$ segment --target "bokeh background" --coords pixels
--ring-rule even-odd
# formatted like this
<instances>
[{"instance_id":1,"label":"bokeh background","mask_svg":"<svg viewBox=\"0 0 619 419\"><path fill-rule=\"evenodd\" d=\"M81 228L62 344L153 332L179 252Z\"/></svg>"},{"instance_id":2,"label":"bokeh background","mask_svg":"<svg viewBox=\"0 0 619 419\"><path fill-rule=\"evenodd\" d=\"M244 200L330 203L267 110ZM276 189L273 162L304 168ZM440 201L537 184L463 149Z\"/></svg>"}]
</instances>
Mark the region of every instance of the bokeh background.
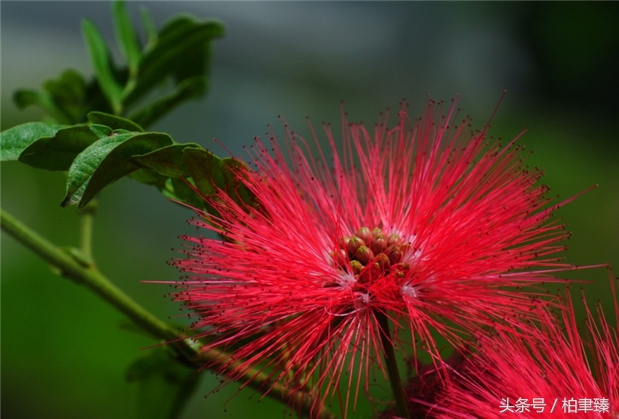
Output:
<instances>
[{"instance_id":1,"label":"bokeh background","mask_svg":"<svg viewBox=\"0 0 619 419\"><path fill-rule=\"evenodd\" d=\"M197 142L218 152L213 136L236 154L282 114L298 132L309 134L304 118L308 114L314 122L339 122L341 98L353 120L373 121L380 110L407 98L413 115L421 113L426 97L449 99L460 93L460 106L480 128L490 116L504 89L508 91L492 124L491 134L509 139L528 129L521 142L534 152L529 161L545 170L543 181L561 198L567 198L597 183L599 187L560 210L573 233L566 256L575 265L610 263L619 270L619 99L619 3L494 2L464 3L436 2L135 2L127 4L137 23L139 7L147 6L158 26L175 13L186 12L202 18L215 17L225 21L228 35L215 43L210 93L205 100L184 105L152 128L170 133L178 142ZM83 288L52 274L47 265L5 234L2 238L2 416L6 418L132 418L137 416L136 387L123 379L127 367L155 341L122 328L125 318ZM166 265L180 243L177 235L196 232L184 222L192 214L164 200L155 189L124 179L103 191L95 224L94 252L100 269L137 300L162 318L176 315L178 308L162 297L168 287L142 284L141 279L175 280L177 272ZM110 42L114 40L109 2L1 2L2 130L41 117L38 110L17 111L10 98L15 88L36 88L69 66L89 75L92 71L80 34L80 19L91 18ZM2 164L2 207L54 242L63 245L78 245L77 210L58 206L64 195L64 174L41 171L15 163ZM237 394L238 385L231 385L216 394L209 394L218 382L212 374L205 373L182 418L210 418L281 417L284 408L249 389ZM595 282L585 287L592 302L610 295L604 269L570 275ZM368 418L372 412L362 409L355 417Z\"/></svg>"}]
</instances>

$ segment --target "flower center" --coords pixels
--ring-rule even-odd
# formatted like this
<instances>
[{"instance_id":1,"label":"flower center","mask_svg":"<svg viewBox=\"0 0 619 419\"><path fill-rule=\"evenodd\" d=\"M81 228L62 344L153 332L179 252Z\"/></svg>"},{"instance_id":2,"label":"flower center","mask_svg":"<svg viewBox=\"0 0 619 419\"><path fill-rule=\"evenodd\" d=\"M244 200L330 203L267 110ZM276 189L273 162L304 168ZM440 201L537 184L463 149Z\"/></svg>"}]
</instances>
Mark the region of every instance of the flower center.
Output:
<instances>
[{"instance_id":1,"label":"flower center","mask_svg":"<svg viewBox=\"0 0 619 419\"><path fill-rule=\"evenodd\" d=\"M367 227L360 227L352 237L342 237L339 242L339 254L334 255L334 261L339 268L352 274L359 284L370 285L378 279L391 275L397 280L405 277L410 268L408 264L402 262L404 254L410 249L410 243L404 243L401 237L394 233L387 235L378 227L371 230Z\"/></svg>"}]
</instances>

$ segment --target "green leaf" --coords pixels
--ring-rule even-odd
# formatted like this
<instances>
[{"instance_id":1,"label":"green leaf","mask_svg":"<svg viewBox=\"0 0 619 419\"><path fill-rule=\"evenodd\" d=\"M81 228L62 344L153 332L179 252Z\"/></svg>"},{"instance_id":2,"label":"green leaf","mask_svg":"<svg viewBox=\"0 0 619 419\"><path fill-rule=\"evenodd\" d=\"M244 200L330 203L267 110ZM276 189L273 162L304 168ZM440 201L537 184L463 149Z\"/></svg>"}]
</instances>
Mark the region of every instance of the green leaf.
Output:
<instances>
[{"instance_id":1,"label":"green leaf","mask_svg":"<svg viewBox=\"0 0 619 419\"><path fill-rule=\"evenodd\" d=\"M257 206L257 199L238 177L246 168L245 164L239 160L228 158L221 159L205 149L188 148L183 150L182 155L183 160L196 187L202 196L205 198L213 197L218 190L222 190L237 203L252 206ZM206 207L209 212L213 212L213 209L207 202Z\"/></svg>"},{"instance_id":2,"label":"green leaf","mask_svg":"<svg viewBox=\"0 0 619 419\"><path fill-rule=\"evenodd\" d=\"M97 140L97 136L85 124L66 128L60 130L52 137L46 137L38 139L27 147L19 156L19 161L37 168L49 170L68 170L76 156Z\"/></svg>"},{"instance_id":3,"label":"green leaf","mask_svg":"<svg viewBox=\"0 0 619 419\"><path fill-rule=\"evenodd\" d=\"M91 111L87 116L89 121L93 124L99 125L103 125L111 128L115 130L119 129L123 129L129 131L140 132L144 132L144 130L141 126L129 119L106 113L95 111Z\"/></svg>"},{"instance_id":4,"label":"green leaf","mask_svg":"<svg viewBox=\"0 0 619 419\"><path fill-rule=\"evenodd\" d=\"M238 178L239 174L248 169L247 166L242 161L231 158L225 158L220 161L221 169L224 179L224 183L222 186L218 185L221 189L225 190L230 197L239 204L243 203L244 204L254 206L257 204L257 200L255 196Z\"/></svg>"},{"instance_id":5,"label":"green leaf","mask_svg":"<svg viewBox=\"0 0 619 419\"><path fill-rule=\"evenodd\" d=\"M67 193L61 205L63 207L79 203L82 199L86 188L96 170L98 169L106 157L116 148L133 136L131 133L127 134L115 135L110 131L110 135L106 137L101 138L77 156L69 170L67 182Z\"/></svg>"},{"instance_id":6,"label":"green leaf","mask_svg":"<svg viewBox=\"0 0 619 419\"><path fill-rule=\"evenodd\" d=\"M141 183L155 186L160 189L164 188L166 181L169 179L153 170L144 168L140 168L129 174L129 177Z\"/></svg>"},{"instance_id":7,"label":"green leaf","mask_svg":"<svg viewBox=\"0 0 619 419\"><path fill-rule=\"evenodd\" d=\"M49 92L56 102L62 104L68 102L73 102L70 104L79 104L83 101L85 96L86 82L80 73L72 69L67 69L56 79L47 80L44 84L44 88Z\"/></svg>"},{"instance_id":8,"label":"green leaf","mask_svg":"<svg viewBox=\"0 0 619 419\"><path fill-rule=\"evenodd\" d=\"M121 103L122 88L117 81L114 75L110 54L104 41L101 35L92 22L85 20L82 24L83 33L94 68L97 75L98 82L102 92L108 99L115 113L121 113L122 107Z\"/></svg>"},{"instance_id":9,"label":"green leaf","mask_svg":"<svg viewBox=\"0 0 619 419\"><path fill-rule=\"evenodd\" d=\"M162 98L131 115L130 119L138 123L143 126L149 126L177 106L185 101L195 97L200 97L206 91L209 79L205 76L195 76L180 83L175 91L171 94Z\"/></svg>"},{"instance_id":10,"label":"green leaf","mask_svg":"<svg viewBox=\"0 0 619 419\"><path fill-rule=\"evenodd\" d=\"M87 122L87 114L91 111L98 111L112 114L114 111L111 105L102 90L96 77L94 77L87 83L86 92L86 99L84 104L83 115L80 122Z\"/></svg>"},{"instance_id":11,"label":"green leaf","mask_svg":"<svg viewBox=\"0 0 619 419\"><path fill-rule=\"evenodd\" d=\"M124 1L115 1L113 4L113 11L116 35L118 44L128 63L130 78L134 78L137 74L139 62L141 54L139 43Z\"/></svg>"},{"instance_id":12,"label":"green leaf","mask_svg":"<svg viewBox=\"0 0 619 419\"><path fill-rule=\"evenodd\" d=\"M113 129L107 126L98 124L91 124L90 123L89 128L99 139L104 138L105 138L111 135L113 131Z\"/></svg>"},{"instance_id":13,"label":"green leaf","mask_svg":"<svg viewBox=\"0 0 619 419\"><path fill-rule=\"evenodd\" d=\"M0 133L0 161L16 161L24 150L31 144L41 138L50 137L54 136L59 130L65 127L64 125L57 125L40 122L31 122L13 127Z\"/></svg>"},{"instance_id":14,"label":"green leaf","mask_svg":"<svg viewBox=\"0 0 619 419\"><path fill-rule=\"evenodd\" d=\"M122 133L112 132L109 136L98 140L78 155L69 169L66 195L60 206L64 207L79 203L80 208L87 204L95 195L105 187L126 175L140 168L129 160L132 156L144 154L172 143L174 141L167 134L150 132L144 133Z\"/></svg>"},{"instance_id":15,"label":"green leaf","mask_svg":"<svg viewBox=\"0 0 619 419\"><path fill-rule=\"evenodd\" d=\"M45 91L47 91L57 109L61 110L63 120L71 124L75 124L83 122L84 114L84 105L86 97L86 84L82 76L74 70L69 69L63 72L58 79L47 80L43 86Z\"/></svg>"},{"instance_id":16,"label":"green leaf","mask_svg":"<svg viewBox=\"0 0 619 419\"><path fill-rule=\"evenodd\" d=\"M154 24L150 15L148 11L145 7L140 7L140 13L141 21L146 33L147 39L145 50L147 51L154 47L158 39L158 34Z\"/></svg>"},{"instance_id":17,"label":"green leaf","mask_svg":"<svg viewBox=\"0 0 619 419\"><path fill-rule=\"evenodd\" d=\"M195 58L192 54L198 49L207 48L210 42L214 39L222 36L224 31L223 25L218 21L210 21L200 22L186 16L182 16L168 22L160 32L158 40L154 48L144 54L140 63L140 76L137 84L125 99L125 103L130 104L137 100L149 90L158 85L169 76L174 75L184 66L195 66ZM200 68L205 69L205 62ZM199 75L193 72L191 76Z\"/></svg>"},{"instance_id":18,"label":"green leaf","mask_svg":"<svg viewBox=\"0 0 619 419\"><path fill-rule=\"evenodd\" d=\"M191 143L185 144L173 144L159 149L143 155L133 157L132 161L143 167L151 169L164 176L169 177L173 177L190 176L189 172L185 165L182 155L184 150L189 147L199 149L203 149L199 144Z\"/></svg>"},{"instance_id":19,"label":"green leaf","mask_svg":"<svg viewBox=\"0 0 619 419\"><path fill-rule=\"evenodd\" d=\"M204 197L209 197L216 193L218 185L223 185L224 181L224 177L220 165L221 159L207 150L194 148L185 148L182 153L182 158L189 173L194 182L196 187Z\"/></svg>"},{"instance_id":20,"label":"green leaf","mask_svg":"<svg viewBox=\"0 0 619 419\"><path fill-rule=\"evenodd\" d=\"M22 89L15 92L13 99L17 106L22 109L28 106L35 105L40 107L49 113L57 122L65 124L75 124L83 122L86 93L86 84L80 73L70 69L65 71L56 79L51 79L46 81L43 86L44 90L40 91L26 89Z\"/></svg>"},{"instance_id":21,"label":"green leaf","mask_svg":"<svg viewBox=\"0 0 619 419\"><path fill-rule=\"evenodd\" d=\"M38 106L49 113L53 118L62 123L68 123L70 122L59 108L54 103L48 92L41 92L30 89L18 89L13 96L13 101L20 110L33 105Z\"/></svg>"},{"instance_id":22,"label":"green leaf","mask_svg":"<svg viewBox=\"0 0 619 419\"><path fill-rule=\"evenodd\" d=\"M181 364L171 356L167 348L158 347L153 349L149 349L147 354L139 359L130 366L126 374L126 379L130 382L135 382L138 386L138 419L173 419L179 416L183 408L194 392L202 376L194 369Z\"/></svg>"},{"instance_id":23,"label":"green leaf","mask_svg":"<svg viewBox=\"0 0 619 419\"><path fill-rule=\"evenodd\" d=\"M173 178L168 178L163 189L161 191L164 197L187 205L194 208L206 210L216 214L216 213L206 202L200 194L195 191L193 184L189 179Z\"/></svg>"}]
</instances>

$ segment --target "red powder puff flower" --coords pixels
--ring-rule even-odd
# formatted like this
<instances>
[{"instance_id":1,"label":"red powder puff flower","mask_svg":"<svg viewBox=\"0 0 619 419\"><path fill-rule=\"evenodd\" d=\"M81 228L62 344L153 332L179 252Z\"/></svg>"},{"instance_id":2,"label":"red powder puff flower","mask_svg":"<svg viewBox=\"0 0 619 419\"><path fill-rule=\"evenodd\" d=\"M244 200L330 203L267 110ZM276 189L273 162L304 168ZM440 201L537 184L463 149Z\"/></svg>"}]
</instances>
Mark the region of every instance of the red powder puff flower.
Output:
<instances>
[{"instance_id":1,"label":"red powder puff flower","mask_svg":"<svg viewBox=\"0 0 619 419\"><path fill-rule=\"evenodd\" d=\"M529 329L514 329L511 333L505 330L481 338L477 352L460 372L453 372L455 378L445 391L435 407L438 414L427 416L439 419L480 419L501 418L512 416L520 418L537 418L541 417L611 419L619 418L619 336L606 319L602 308L598 306L597 320L590 311L583 296L587 316L586 325L587 336L583 338L579 331L569 292L565 299L565 307L558 318L547 310L540 308L540 324ZM614 285L611 280L612 293L614 297L615 324L619 324L619 310Z\"/></svg>"},{"instance_id":2,"label":"red powder puff flower","mask_svg":"<svg viewBox=\"0 0 619 419\"><path fill-rule=\"evenodd\" d=\"M520 148L513 141L503 148L497 141L486 139L487 126L480 131L469 132L469 118L457 121L455 100L444 117L441 103L429 102L422 118L411 122L403 106L391 127L386 113L371 130L360 124L343 122L342 138L337 140L329 125L324 126L333 156L329 159L322 152L313 129L314 145L287 129L284 146L273 137L266 141L256 138L248 160L253 169L238 169L237 178L256 196L257 206L241 205L222 191L208 200L220 215L199 214L207 220L192 222L198 226L224 235L225 241L187 236L186 257L173 263L188 276L176 284L181 290L175 294L195 318L192 328L208 342L204 349L224 349L233 355L219 361L236 379L253 367L269 374L273 382L283 384L292 391L313 388L315 413L321 410L327 398L337 394L345 417L349 404L356 404L359 391L368 392L368 378L373 365L385 374L393 357L393 350L419 340L422 348L438 356L433 329L453 343L461 341L461 332L493 323L493 319L526 314L534 303L531 295L504 288L535 284L552 279L551 272L570 268L551 255L564 248L555 244L568 236L561 225L548 221L559 204L549 208L546 187L537 185L541 173L523 168Z\"/></svg>"}]
</instances>

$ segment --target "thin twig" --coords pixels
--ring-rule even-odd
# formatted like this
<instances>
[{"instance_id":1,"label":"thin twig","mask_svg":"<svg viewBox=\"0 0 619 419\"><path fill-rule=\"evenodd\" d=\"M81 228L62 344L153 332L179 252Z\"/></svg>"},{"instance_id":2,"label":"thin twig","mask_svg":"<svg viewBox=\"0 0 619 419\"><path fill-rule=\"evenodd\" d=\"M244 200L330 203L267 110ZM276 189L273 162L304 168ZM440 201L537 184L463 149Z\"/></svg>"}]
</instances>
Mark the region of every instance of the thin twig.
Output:
<instances>
[{"instance_id":1,"label":"thin twig","mask_svg":"<svg viewBox=\"0 0 619 419\"><path fill-rule=\"evenodd\" d=\"M188 336L181 334L174 328L156 317L117 287L95 267L91 264L85 265L63 249L53 244L26 226L2 209L0 209L0 219L2 229L43 259L59 269L63 276L84 286L123 313L137 325L155 338L167 342L187 362L197 368L207 364L217 368L222 359L230 359L230 354L217 350L204 351ZM302 392L290 392L285 386L272 382L268 374L262 371L249 368L237 380L247 382L250 387L263 391L269 388L268 396L274 399L299 408L301 413L308 415L311 411L311 400L309 394ZM334 415L326 410L314 417L318 419L334 419ZM225 373L231 373L236 364L229 366Z\"/></svg>"}]
</instances>

